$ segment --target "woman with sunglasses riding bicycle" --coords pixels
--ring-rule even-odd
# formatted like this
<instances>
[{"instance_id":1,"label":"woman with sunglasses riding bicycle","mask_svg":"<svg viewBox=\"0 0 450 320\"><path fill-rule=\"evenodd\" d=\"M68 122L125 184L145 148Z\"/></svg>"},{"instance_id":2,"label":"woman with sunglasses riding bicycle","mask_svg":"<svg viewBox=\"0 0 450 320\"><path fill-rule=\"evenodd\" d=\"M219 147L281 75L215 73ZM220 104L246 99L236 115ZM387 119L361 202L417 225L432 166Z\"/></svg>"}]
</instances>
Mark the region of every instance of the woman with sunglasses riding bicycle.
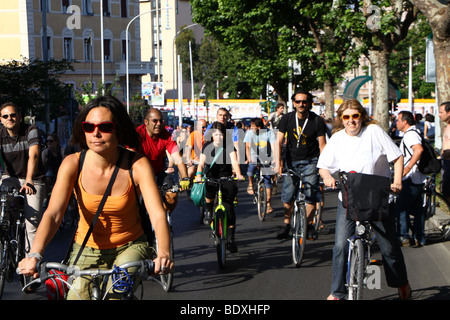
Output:
<instances>
[{"instance_id":1,"label":"woman with sunglasses riding bicycle","mask_svg":"<svg viewBox=\"0 0 450 320\"><path fill-rule=\"evenodd\" d=\"M160 198L152 168L147 158L124 148L140 148L139 140L133 124L121 102L112 96L102 96L91 101L80 113L75 123L71 141L80 145L82 150L86 150L83 167L78 173L80 153L73 154L66 157L60 167L49 205L39 226L29 257L20 262L19 269L22 274L36 276L36 263L41 259L46 247L55 234L61 222L71 194L74 189L79 205L80 219L68 265L73 264L102 198L116 165L119 169L110 193L81 255L76 265L82 269L94 267L108 269L126 262L151 258L151 250L144 233L139 215L138 200L133 188L136 186L142 195L158 240L158 254L155 260L155 272L168 272L174 264L170 261L169 246L169 231L165 213L161 201L153 201ZM89 299L89 282L78 277L74 286L84 299ZM129 166L131 162L135 186L130 177ZM70 291L67 299L71 298Z\"/></svg>"},{"instance_id":2,"label":"woman with sunglasses riding bicycle","mask_svg":"<svg viewBox=\"0 0 450 320\"><path fill-rule=\"evenodd\" d=\"M370 175L376 175L391 178L389 162L394 162L394 180L390 187L392 192L397 193L401 191L403 160L402 153L388 135L375 122L370 120L365 108L356 100L348 100L343 102L337 111L338 119L334 132L319 158L318 164L319 172L324 181L324 185L328 187L335 187L335 178L330 174L339 171L348 172L353 171ZM411 289L408 284L405 262L400 248L398 244L393 220L394 215L389 213L389 219L375 222L371 222L376 232L378 242L383 258L387 282L389 286L399 288L399 294L401 298L409 298L411 294ZM333 251L333 275L331 293L328 299L343 299L346 294L346 266L348 250L348 240L354 233L355 221L346 220L346 210L342 204L342 195L339 194L338 209L336 220L335 243ZM388 208L393 211L393 204Z\"/></svg>"}]
</instances>

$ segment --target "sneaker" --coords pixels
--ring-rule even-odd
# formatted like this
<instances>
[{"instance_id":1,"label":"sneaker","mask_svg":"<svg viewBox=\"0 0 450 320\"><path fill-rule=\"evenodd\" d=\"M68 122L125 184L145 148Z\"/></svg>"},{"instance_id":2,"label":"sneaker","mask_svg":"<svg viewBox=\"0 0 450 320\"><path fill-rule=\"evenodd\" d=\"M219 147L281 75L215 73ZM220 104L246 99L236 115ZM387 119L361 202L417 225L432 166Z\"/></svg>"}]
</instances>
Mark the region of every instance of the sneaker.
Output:
<instances>
[{"instance_id":1,"label":"sneaker","mask_svg":"<svg viewBox=\"0 0 450 320\"><path fill-rule=\"evenodd\" d=\"M211 212L207 211L204 214L204 220L203 218L204 224L206 224L207 225L211 223L212 217Z\"/></svg>"},{"instance_id":2,"label":"sneaker","mask_svg":"<svg viewBox=\"0 0 450 320\"><path fill-rule=\"evenodd\" d=\"M291 228L290 224L283 224L283 225L277 233L277 239L282 240L280 239L285 239L289 238L289 235Z\"/></svg>"},{"instance_id":3,"label":"sneaker","mask_svg":"<svg viewBox=\"0 0 450 320\"><path fill-rule=\"evenodd\" d=\"M403 247L409 247L411 245L410 240L409 238L400 238L400 246Z\"/></svg>"},{"instance_id":4,"label":"sneaker","mask_svg":"<svg viewBox=\"0 0 450 320\"><path fill-rule=\"evenodd\" d=\"M229 240L227 244L227 248L230 253L236 253L238 251L237 246L235 240Z\"/></svg>"},{"instance_id":5,"label":"sneaker","mask_svg":"<svg viewBox=\"0 0 450 320\"><path fill-rule=\"evenodd\" d=\"M317 232L315 230L313 225L308 225L307 228L307 239L310 240L317 240L318 236Z\"/></svg>"}]
</instances>

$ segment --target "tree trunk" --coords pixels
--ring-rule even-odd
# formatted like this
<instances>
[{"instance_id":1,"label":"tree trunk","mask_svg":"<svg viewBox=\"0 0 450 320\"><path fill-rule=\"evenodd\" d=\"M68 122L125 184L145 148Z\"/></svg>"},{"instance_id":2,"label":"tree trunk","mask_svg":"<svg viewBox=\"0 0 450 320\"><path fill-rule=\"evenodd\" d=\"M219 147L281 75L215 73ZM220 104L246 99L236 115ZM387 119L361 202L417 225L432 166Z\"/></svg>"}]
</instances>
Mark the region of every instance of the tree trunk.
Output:
<instances>
[{"instance_id":1,"label":"tree trunk","mask_svg":"<svg viewBox=\"0 0 450 320\"><path fill-rule=\"evenodd\" d=\"M335 111L334 106L334 80L330 79L329 80L325 80L324 85L325 102L326 112L326 117L329 118L334 119L334 115Z\"/></svg>"},{"instance_id":2,"label":"tree trunk","mask_svg":"<svg viewBox=\"0 0 450 320\"><path fill-rule=\"evenodd\" d=\"M388 119L389 107L388 95L389 91L388 74L388 66L389 56L386 51L378 51L371 50L369 53L369 59L371 63L372 69L372 73L374 89L373 96L374 100L373 105L373 110L374 120L377 120L385 131L387 131L389 127Z\"/></svg>"},{"instance_id":3,"label":"tree trunk","mask_svg":"<svg viewBox=\"0 0 450 320\"><path fill-rule=\"evenodd\" d=\"M446 101L450 101L450 3L448 0L446 5L442 1L436 0L410 0L427 18L432 29L435 59L436 65L436 84L438 93L437 102L440 104Z\"/></svg>"}]
</instances>

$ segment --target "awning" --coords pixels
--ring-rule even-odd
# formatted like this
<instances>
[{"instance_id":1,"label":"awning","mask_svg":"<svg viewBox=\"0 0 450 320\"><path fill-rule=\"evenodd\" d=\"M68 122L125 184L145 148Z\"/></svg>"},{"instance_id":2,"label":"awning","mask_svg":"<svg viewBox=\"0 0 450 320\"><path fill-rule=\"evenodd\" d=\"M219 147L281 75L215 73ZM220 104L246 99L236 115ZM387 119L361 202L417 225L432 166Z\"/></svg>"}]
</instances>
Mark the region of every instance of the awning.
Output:
<instances>
[{"instance_id":1,"label":"awning","mask_svg":"<svg viewBox=\"0 0 450 320\"><path fill-rule=\"evenodd\" d=\"M373 80L371 76L359 76L351 80L345 87L343 96L344 100L351 99L357 99L360 88L367 82ZM388 80L389 84L389 101L399 102L401 98L401 95L397 85L390 79Z\"/></svg>"}]
</instances>

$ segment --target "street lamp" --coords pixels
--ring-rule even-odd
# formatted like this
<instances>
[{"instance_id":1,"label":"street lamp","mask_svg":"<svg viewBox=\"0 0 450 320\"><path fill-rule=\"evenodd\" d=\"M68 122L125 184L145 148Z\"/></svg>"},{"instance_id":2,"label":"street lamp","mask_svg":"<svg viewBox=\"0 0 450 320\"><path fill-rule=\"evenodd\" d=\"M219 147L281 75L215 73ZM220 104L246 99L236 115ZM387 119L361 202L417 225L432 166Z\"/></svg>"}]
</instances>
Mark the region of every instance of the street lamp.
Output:
<instances>
[{"instance_id":1,"label":"street lamp","mask_svg":"<svg viewBox=\"0 0 450 320\"><path fill-rule=\"evenodd\" d=\"M146 14L153 12L163 10L160 8L156 8L158 9L153 9L149 11L140 14L136 16L132 19L130 21L127 25L126 30L126 81L127 97L126 95L127 103L127 111L129 114L129 50L128 35L128 31L129 27L134 20L143 15ZM165 9L171 9L170 7L166 7ZM143 1L139 3L146 2L144 1Z\"/></svg>"},{"instance_id":2,"label":"street lamp","mask_svg":"<svg viewBox=\"0 0 450 320\"><path fill-rule=\"evenodd\" d=\"M178 66L175 55L175 41L177 37L180 33L186 29L193 27L197 25L197 23L195 23L190 25L189 25L179 30L175 35L173 39L173 57L174 61L173 70L173 96L174 112L175 110L175 92L176 74L176 66ZM180 106L179 124L181 128L182 125L182 108ZM182 105L182 100L181 103L180 105ZM178 86L177 89L179 90Z\"/></svg>"}]
</instances>

